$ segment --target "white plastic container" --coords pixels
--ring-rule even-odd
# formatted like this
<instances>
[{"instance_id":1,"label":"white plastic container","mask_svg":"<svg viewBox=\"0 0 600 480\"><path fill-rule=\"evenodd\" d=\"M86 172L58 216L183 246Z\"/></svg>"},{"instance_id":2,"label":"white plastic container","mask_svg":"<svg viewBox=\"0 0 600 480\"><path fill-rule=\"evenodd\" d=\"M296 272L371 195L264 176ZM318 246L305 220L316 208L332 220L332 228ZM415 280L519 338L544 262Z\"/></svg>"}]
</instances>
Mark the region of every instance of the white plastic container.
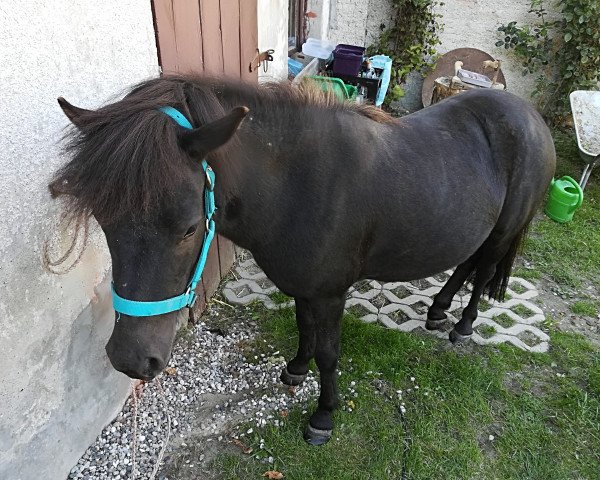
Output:
<instances>
[{"instance_id":1,"label":"white plastic container","mask_svg":"<svg viewBox=\"0 0 600 480\"><path fill-rule=\"evenodd\" d=\"M308 38L302 47L302 53L309 56L314 57L325 60L330 57L336 45L326 40L321 40L313 38Z\"/></svg>"}]
</instances>

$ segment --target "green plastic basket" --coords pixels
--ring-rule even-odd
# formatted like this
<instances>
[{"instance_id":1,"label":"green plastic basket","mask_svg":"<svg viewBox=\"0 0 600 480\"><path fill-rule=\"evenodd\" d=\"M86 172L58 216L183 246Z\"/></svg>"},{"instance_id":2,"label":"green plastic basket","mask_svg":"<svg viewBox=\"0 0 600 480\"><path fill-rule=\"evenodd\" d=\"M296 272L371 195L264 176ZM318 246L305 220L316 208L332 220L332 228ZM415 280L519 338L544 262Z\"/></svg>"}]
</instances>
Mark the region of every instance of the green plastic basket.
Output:
<instances>
[{"instance_id":1,"label":"green plastic basket","mask_svg":"<svg viewBox=\"0 0 600 480\"><path fill-rule=\"evenodd\" d=\"M328 91L332 90L337 98L342 101L355 100L357 93L357 88L354 86L345 84L341 79L333 77L313 76L306 76L311 80L317 82L323 91Z\"/></svg>"}]
</instances>

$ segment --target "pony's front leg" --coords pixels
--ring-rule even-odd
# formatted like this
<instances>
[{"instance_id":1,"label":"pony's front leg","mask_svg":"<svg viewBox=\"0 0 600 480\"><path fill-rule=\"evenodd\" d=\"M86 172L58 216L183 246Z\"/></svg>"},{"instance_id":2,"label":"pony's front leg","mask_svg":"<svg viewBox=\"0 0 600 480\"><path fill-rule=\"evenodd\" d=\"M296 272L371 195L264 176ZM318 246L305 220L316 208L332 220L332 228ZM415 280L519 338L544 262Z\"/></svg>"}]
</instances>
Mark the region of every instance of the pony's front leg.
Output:
<instances>
[{"instance_id":1,"label":"pony's front leg","mask_svg":"<svg viewBox=\"0 0 600 480\"><path fill-rule=\"evenodd\" d=\"M296 386L303 382L307 375L309 362L315 356L316 341L315 321L308 301L300 298L295 298L296 312L296 319L299 338L297 354L287 365L283 370L280 378L283 383L290 386Z\"/></svg>"},{"instance_id":2,"label":"pony's front leg","mask_svg":"<svg viewBox=\"0 0 600 480\"><path fill-rule=\"evenodd\" d=\"M309 301L310 310L313 316L316 335L316 341L315 360L320 373L321 392L319 397L317 410L311 416L304 435L305 440L310 444L317 445L324 444L331 438L333 427L332 413L338 406L339 402L337 384L337 366L340 349L341 319L345 302L345 295L336 298L318 299L313 299Z\"/></svg>"}]
</instances>

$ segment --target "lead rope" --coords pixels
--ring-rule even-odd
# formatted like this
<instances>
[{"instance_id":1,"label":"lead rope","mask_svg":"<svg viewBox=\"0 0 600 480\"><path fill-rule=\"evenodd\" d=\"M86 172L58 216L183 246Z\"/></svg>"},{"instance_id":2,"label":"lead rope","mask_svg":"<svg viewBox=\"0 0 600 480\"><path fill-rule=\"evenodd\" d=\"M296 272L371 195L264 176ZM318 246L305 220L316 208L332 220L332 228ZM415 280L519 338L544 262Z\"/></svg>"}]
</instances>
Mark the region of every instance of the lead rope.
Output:
<instances>
[{"instance_id":1,"label":"lead rope","mask_svg":"<svg viewBox=\"0 0 600 480\"><path fill-rule=\"evenodd\" d=\"M167 419L167 434L150 477L149 480L153 480L157 474L168 444L170 439L171 433L171 419L168 410L168 403L165 392L159 379L157 377L155 380L157 387L162 399L163 399L164 409Z\"/></svg>"},{"instance_id":2,"label":"lead rope","mask_svg":"<svg viewBox=\"0 0 600 480\"><path fill-rule=\"evenodd\" d=\"M132 391L133 413L133 427L132 450L132 468L131 479L135 480L136 476L136 461L137 439L137 418L138 408L137 399L136 388L132 383Z\"/></svg>"},{"instance_id":3,"label":"lead rope","mask_svg":"<svg viewBox=\"0 0 600 480\"><path fill-rule=\"evenodd\" d=\"M168 411L168 403L165 392L159 379L155 379L157 389L162 399L167 420L167 434L162 447L158 455L157 460L149 478L149 480L154 480L158 472L171 436L171 418ZM135 386L132 386L133 419L132 460L132 465L131 480L135 480L137 473L136 463L137 441L137 427L138 405L138 399Z\"/></svg>"}]
</instances>

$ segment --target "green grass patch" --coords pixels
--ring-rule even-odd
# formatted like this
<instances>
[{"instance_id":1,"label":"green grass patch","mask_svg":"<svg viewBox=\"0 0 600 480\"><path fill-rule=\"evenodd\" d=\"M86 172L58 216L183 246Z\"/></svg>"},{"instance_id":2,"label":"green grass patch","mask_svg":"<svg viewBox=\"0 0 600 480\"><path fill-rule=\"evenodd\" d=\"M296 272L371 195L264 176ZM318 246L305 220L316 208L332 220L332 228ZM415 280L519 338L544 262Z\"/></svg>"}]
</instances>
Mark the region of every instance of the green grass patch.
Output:
<instances>
[{"instance_id":1,"label":"green grass patch","mask_svg":"<svg viewBox=\"0 0 600 480\"><path fill-rule=\"evenodd\" d=\"M507 314L503 313L498 315L494 315L492 318L497 324L505 328L509 328L516 324L515 320Z\"/></svg>"},{"instance_id":2,"label":"green grass patch","mask_svg":"<svg viewBox=\"0 0 600 480\"><path fill-rule=\"evenodd\" d=\"M275 304L280 305L285 304L288 302L293 300L293 298L286 295L280 291L276 291L269 295L270 298Z\"/></svg>"},{"instance_id":3,"label":"green grass patch","mask_svg":"<svg viewBox=\"0 0 600 480\"><path fill-rule=\"evenodd\" d=\"M583 300L579 300L570 305L570 309L574 314L592 317L596 317L598 314L598 306L600 302L594 301Z\"/></svg>"},{"instance_id":4,"label":"green grass patch","mask_svg":"<svg viewBox=\"0 0 600 480\"><path fill-rule=\"evenodd\" d=\"M541 271L531 268L517 267L516 266L513 271L511 275L522 278L526 280L536 280L541 279L542 275ZM527 257L527 250L524 255Z\"/></svg>"},{"instance_id":5,"label":"green grass patch","mask_svg":"<svg viewBox=\"0 0 600 480\"><path fill-rule=\"evenodd\" d=\"M521 304L517 304L517 305L510 307L511 311L512 311L523 318L528 318L532 316L536 312L534 312L528 308Z\"/></svg>"},{"instance_id":6,"label":"green grass patch","mask_svg":"<svg viewBox=\"0 0 600 480\"><path fill-rule=\"evenodd\" d=\"M531 354L503 344L497 348L472 346L468 349L447 349L444 342L436 338L404 333L361 322L348 314L344 319L339 381L342 404L354 403L353 412L339 410L335 415L336 427L332 441L321 447L309 447L301 438L308 416L303 410L313 411L316 400L292 410L279 428L271 427L255 430L255 438L246 439L255 450L253 455L223 454L218 459L214 469L228 479L261 478L262 473L271 468L284 472L286 479L324 479L339 480L400 478L403 467L411 480L429 479L537 479L570 480L574 478L600 479L600 353L581 336L553 332L550 354ZM261 340L276 345L288 359L294 354L297 340L293 310L285 308L278 311L260 310ZM400 401L406 406L405 424L398 412ZM349 385L353 380L358 397L349 396ZM384 384L391 395L381 394L380 384ZM274 457L273 464L263 464L263 458ZM403 390L401 401L394 393ZM258 446L262 437L265 446L263 450Z\"/></svg>"},{"instance_id":7,"label":"green grass patch","mask_svg":"<svg viewBox=\"0 0 600 480\"><path fill-rule=\"evenodd\" d=\"M488 310L492 307L492 305L488 299L482 297L479 302L478 305L478 311L480 312L484 312Z\"/></svg>"},{"instance_id":8,"label":"green grass patch","mask_svg":"<svg viewBox=\"0 0 600 480\"><path fill-rule=\"evenodd\" d=\"M476 329L479 334L484 338L489 338L496 334L497 332L495 327L488 325L485 324L481 325Z\"/></svg>"},{"instance_id":9,"label":"green grass patch","mask_svg":"<svg viewBox=\"0 0 600 480\"><path fill-rule=\"evenodd\" d=\"M509 288L518 294L522 294L526 292L527 290L524 286L517 282L512 282L509 286Z\"/></svg>"},{"instance_id":10,"label":"green grass patch","mask_svg":"<svg viewBox=\"0 0 600 480\"><path fill-rule=\"evenodd\" d=\"M575 288L591 283L597 283L600 276L600 216L598 212L600 208L600 183L598 179L598 173L594 172L586 188L582 206L575 214L572 222L559 224L544 216L534 223L525 246L525 257L533 263L536 269L560 284ZM574 133L554 132L557 155L556 179L568 174L578 180L585 165L579 156ZM519 269L517 275L526 278L533 278L534 270Z\"/></svg>"}]
</instances>

